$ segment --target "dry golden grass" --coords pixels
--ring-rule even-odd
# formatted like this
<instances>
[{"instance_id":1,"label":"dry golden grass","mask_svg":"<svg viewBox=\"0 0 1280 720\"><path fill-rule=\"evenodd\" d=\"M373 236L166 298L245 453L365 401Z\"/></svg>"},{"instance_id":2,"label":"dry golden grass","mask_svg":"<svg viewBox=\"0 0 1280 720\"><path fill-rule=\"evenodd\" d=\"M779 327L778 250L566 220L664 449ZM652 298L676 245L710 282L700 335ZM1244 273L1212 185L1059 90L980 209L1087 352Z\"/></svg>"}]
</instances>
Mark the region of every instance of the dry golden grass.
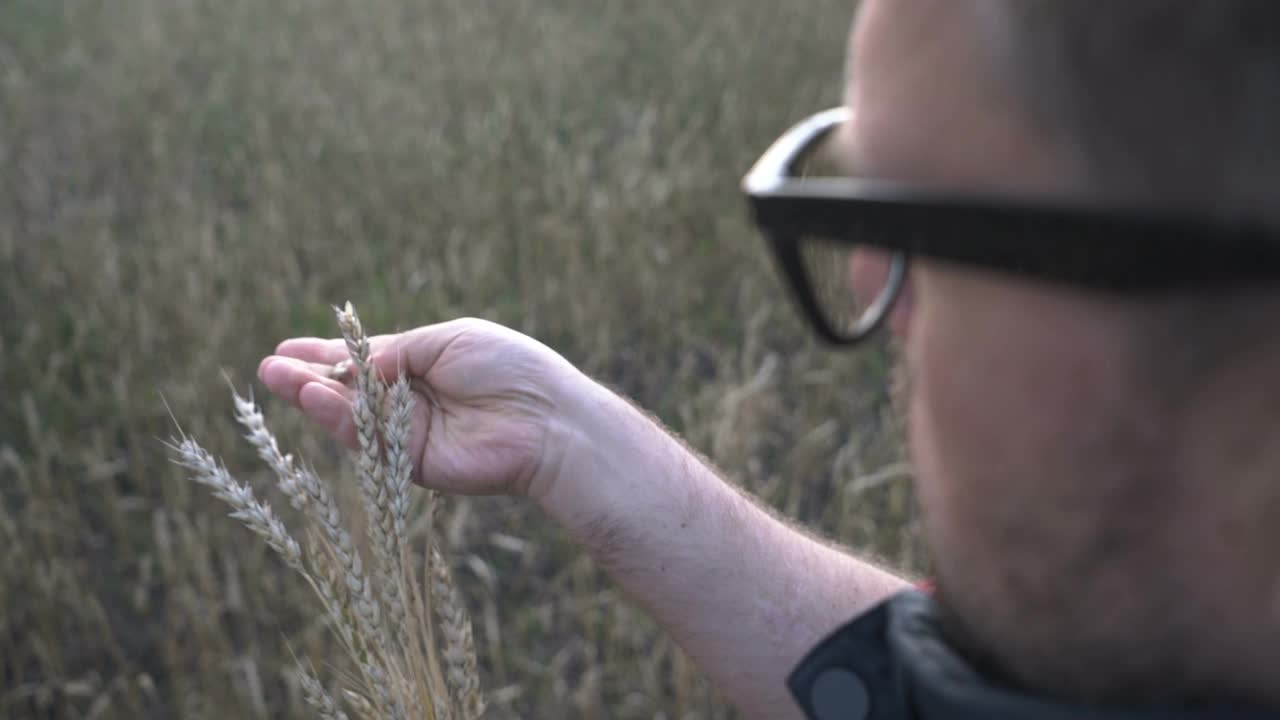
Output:
<instances>
[{"instance_id":1,"label":"dry golden grass","mask_svg":"<svg viewBox=\"0 0 1280 720\"><path fill-rule=\"evenodd\" d=\"M832 355L815 346L790 310L737 194L737 180L759 150L791 121L838 100L849 3L680 0L674 2L394 0L117 0L112 4L13 0L0 4L0 168L0 384L0 570L0 717L314 717L306 698L359 672L328 628L313 592L265 545L225 517L225 507L169 463L161 440L173 430L162 394L185 429L237 469L261 466L239 436L220 371L247 386L258 360L285 336L334 334L328 304L350 296L369 326L388 331L464 315L486 317L534 335L657 414L740 483L797 519L904 567L922 564L909 492L903 482L854 482L901 459L886 391L887 354ZM447 498L433 515L416 504L403 509L406 536L421 538L431 517L464 607L470 607L489 717L723 718L731 714L679 652L538 514L522 501ZM359 478L343 471L343 454L296 414L263 398L281 442L334 482L333 506L353 524L362 515ZM303 512L275 501L280 521L295 528ZM240 479L266 489L275 475L264 469ZM313 659L304 674L293 658Z\"/></svg>"}]
</instances>

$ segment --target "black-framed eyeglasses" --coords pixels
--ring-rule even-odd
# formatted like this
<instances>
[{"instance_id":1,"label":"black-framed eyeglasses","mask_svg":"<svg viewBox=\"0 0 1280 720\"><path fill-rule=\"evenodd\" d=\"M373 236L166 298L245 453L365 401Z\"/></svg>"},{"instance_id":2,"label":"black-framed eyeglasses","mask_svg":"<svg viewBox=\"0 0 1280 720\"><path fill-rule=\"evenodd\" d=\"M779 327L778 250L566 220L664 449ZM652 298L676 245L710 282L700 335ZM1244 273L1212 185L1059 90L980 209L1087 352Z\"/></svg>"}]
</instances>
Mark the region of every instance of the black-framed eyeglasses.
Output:
<instances>
[{"instance_id":1,"label":"black-framed eyeglasses","mask_svg":"<svg viewBox=\"0 0 1280 720\"><path fill-rule=\"evenodd\" d=\"M853 115L851 109L839 108L818 113L791 128L764 153L742 180L756 223L767 240L802 311L824 341L849 346L867 338L883 323L902 290L910 258L921 257L1106 292L1145 292L1280 283L1280 227L1251 219L1206 217L1137 208L1058 204L1026 198L971 196L877 179L811 175L805 164L824 138ZM877 258L859 265L858 249L870 249Z\"/></svg>"}]
</instances>

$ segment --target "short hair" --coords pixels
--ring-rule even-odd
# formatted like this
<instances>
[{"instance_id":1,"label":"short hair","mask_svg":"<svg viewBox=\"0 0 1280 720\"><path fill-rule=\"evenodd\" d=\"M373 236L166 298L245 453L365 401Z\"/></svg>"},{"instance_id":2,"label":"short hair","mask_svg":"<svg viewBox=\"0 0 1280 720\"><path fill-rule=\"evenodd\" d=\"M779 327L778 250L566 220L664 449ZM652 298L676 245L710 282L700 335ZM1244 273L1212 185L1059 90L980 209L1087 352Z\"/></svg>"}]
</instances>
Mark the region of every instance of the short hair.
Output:
<instances>
[{"instance_id":1,"label":"short hair","mask_svg":"<svg viewBox=\"0 0 1280 720\"><path fill-rule=\"evenodd\" d=\"M972 0L994 74L1027 119L1075 160L1087 192L1103 199L1280 223L1280 4L1269 0ZM1195 398L1197 389L1234 360L1272 339L1253 307L1276 308L1274 291L1266 305L1258 305L1259 296L1241 292L1181 294L1177 311L1164 307L1135 329L1138 347L1146 354L1152 388L1175 406ZM1197 341L1187 342L1187 328L1197 328Z\"/></svg>"},{"instance_id":2,"label":"short hair","mask_svg":"<svg viewBox=\"0 0 1280 720\"><path fill-rule=\"evenodd\" d=\"M1110 3L1079 0L975 0L996 74L1006 82L1034 125L1060 141L1081 162L1089 189L1116 199L1222 214L1280 216L1280 5L1270 0L1119 0Z\"/></svg>"}]
</instances>

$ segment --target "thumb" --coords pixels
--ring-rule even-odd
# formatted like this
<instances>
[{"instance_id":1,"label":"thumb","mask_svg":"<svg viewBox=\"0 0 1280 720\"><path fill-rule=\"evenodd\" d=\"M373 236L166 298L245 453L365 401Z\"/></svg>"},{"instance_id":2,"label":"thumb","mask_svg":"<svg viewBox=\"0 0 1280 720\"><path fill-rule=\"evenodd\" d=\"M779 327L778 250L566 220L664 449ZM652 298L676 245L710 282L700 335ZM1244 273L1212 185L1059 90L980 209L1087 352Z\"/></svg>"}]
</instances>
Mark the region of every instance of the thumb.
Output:
<instances>
[{"instance_id":1,"label":"thumb","mask_svg":"<svg viewBox=\"0 0 1280 720\"><path fill-rule=\"evenodd\" d=\"M452 344L460 337L489 323L471 318L463 318L446 322L424 326L397 334L375 338L372 342L371 360L377 371L385 378L395 378L402 374L412 377L426 377Z\"/></svg>"}]
</instances>

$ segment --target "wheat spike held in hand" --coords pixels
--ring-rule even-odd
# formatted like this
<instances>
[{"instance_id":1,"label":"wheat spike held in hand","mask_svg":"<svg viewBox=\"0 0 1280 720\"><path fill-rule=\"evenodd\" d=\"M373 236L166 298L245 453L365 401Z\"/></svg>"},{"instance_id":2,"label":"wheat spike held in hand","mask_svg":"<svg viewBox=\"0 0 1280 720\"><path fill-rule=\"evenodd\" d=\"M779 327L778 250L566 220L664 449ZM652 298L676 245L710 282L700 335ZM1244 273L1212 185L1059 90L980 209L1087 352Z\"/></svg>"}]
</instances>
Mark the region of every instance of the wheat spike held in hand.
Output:
<instances>
[{"instance_id":1,"label":"wheat spike held in hand","mask_svg":"<svg viewBox=\"0 0 1280 720\"><path fill-rule=\"evenodd\" d=\"M175 462L188 470L193 481L212 489L214 496L231 506L233 516L261 538L311 587L353 666L336 694L330 694L307 662L298 661L296 670L304 699L321 719L334 720L356 718L427 718L431 720L473 720L483 713L471 621L438 547L431 522L408 537L413 463L409 442L416 394L403 376L387 388L372 364L371 346L354 308L348 303L335 311L351 359L334 370L333 377L354 380L353 419L359 440L356 473L367 518L367 548L375 561L367 572L360 548L346 524L334 493L309 466L282 450L255 401L233 391L234 414L248 441L275 477L277 488L306 525L306 552L267 503L258 499L249 485L237 482L226 467L188 435L182 434L168 444ZM346 712L334 698L345 701Z\"/></svg>"},{"instance_id":2,"label":"wheat spike held in hand","mask_svg":"<svg viewBox=\"0 0 1280 720\"><path fill-rule=\"evenodd\" d=\"M382 604L394 624L403 623L403 603L398 581L400 564L399 545L392 518L391 498L388 491L382 441L385 389L371 360L371 347L362 325L350 302L342 308L334 308L336 318L348 350L355 375L357 389L353 410L353 420L358 439L357 474L367 516Z\"/></svg>"}]
</instances>

